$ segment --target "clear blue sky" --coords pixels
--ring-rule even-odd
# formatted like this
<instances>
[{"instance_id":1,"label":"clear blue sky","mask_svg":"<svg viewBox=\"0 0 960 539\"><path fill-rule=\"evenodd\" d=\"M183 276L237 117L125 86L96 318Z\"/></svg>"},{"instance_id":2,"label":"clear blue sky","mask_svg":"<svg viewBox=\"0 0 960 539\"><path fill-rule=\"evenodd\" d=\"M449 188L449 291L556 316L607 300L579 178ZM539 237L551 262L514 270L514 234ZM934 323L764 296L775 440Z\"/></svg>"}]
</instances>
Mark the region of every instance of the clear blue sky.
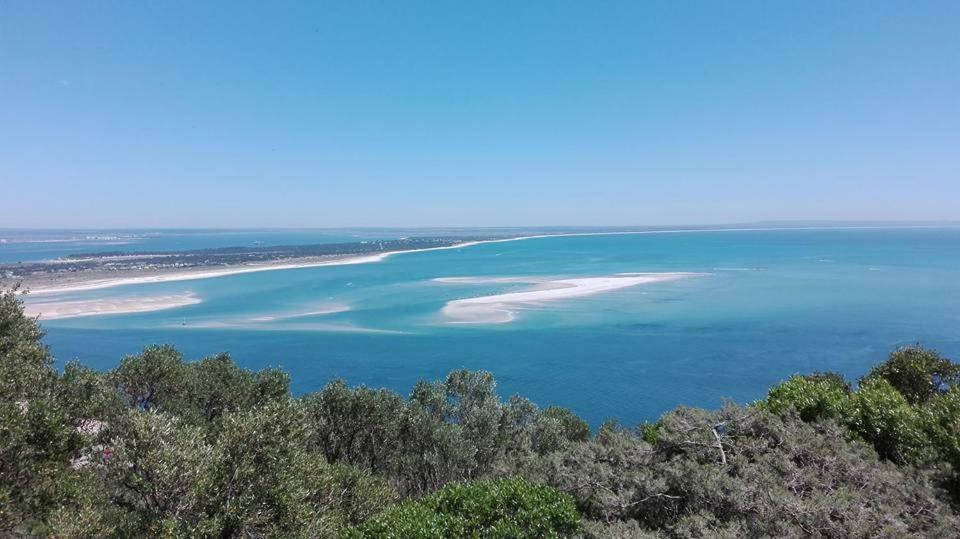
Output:
<instances>
[{"instance_id":1,"label":"clear blue sky","mask_svg":"<svg viewBox=\"0 0 960 539\"><path fill-rule=\"evenodd\" d=\"M409 1L279 2L44 2L0 1L0 184L4 197L0 227L324 226L641 225L789 219L960 219L960 1L736 1L518 2Z\"/></svg>"}]
</instances>

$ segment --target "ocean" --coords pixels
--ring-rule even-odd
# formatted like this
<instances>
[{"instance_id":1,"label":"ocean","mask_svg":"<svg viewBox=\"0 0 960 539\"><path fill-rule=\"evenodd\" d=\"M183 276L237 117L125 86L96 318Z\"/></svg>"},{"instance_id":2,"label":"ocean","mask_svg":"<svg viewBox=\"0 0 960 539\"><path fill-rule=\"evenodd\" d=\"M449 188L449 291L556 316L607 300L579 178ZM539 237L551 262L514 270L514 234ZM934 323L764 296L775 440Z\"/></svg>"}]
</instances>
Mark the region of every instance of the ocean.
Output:
<instances>
[{"instance_id":1,"label":"ocean","mask_svg":"<svg viewBox=\"0 0 960 539\"><path fill-rule=\"evenodd\" d=\"M455 249L400 254L372 263L250 273L210 279L134 285L66 294L68 301L122 300L189 295L196 303L160 311L41 320L59 366L72 359L98 369L112 369L122 357L153 343L175 344L190 360L226 351L244 368L281 367L290 374L296 395L318 390L333 378L408 393L418 379L439 379L455 368L480 369L494 373L501 396L522 395L542 406L566 406L595 426L610 418L631 426L677 406L719 407L726 398L742 404L764 397L769 387L795 373L832 370L855 380L897 347L918 342L960 360L960 228L877 228L659 232L640 234L566 236L481 244ZM187 249L233 245L313 243L406 237L417 231L364 229L357 231L118 231L5 232L0 261L37 260L78 252ZM675 278L614 287L591 294L550 294L558 289L634 279L630 274L670 274ZM470 317L458 316L462 300L472 301Z\"/></svg>"}]
</instances>

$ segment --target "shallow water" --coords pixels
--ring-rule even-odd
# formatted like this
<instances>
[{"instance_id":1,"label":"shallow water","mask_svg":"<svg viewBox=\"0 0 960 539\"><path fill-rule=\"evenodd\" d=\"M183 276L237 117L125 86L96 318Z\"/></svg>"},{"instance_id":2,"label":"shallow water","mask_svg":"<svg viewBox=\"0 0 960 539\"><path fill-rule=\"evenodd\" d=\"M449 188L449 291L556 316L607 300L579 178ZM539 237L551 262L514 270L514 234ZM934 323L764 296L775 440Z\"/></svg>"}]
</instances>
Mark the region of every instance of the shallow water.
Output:
<instances>
[{"instance_id":1,"label":"shallow water","mask_svg":"<svg viewBox=\"0 0 960 539\"><path fill-rule=\"evenodd\" d=\"M653 418L678 404L717 407L725 396L742 403L763 397L768 386L796 372L834 369L854 379L898 345L920 342L960 359L960 229L862 229L697 232L543 238L392 256L379 263L264 272L201 280L128 286L64 295L67 301L194 294L201 303L155 312L45 320L49 343L60 361L75 359L105 370L149 343L174 343L191 359L226 350L245 367L281 366L291 374L295 393L317 390L333 377L407 393L418 378L436 379L457 368L484 369L495 373L502 396L518 392L544 406L555 404L569 407L595 425L607 417L630 423ZM560 280L614 277L626 273L666 273L688 272L702 275L616 288L597 294L509 304L510 322L455 324L443 311L450 301L527 291Z\"/></svg>"}]
</instances>

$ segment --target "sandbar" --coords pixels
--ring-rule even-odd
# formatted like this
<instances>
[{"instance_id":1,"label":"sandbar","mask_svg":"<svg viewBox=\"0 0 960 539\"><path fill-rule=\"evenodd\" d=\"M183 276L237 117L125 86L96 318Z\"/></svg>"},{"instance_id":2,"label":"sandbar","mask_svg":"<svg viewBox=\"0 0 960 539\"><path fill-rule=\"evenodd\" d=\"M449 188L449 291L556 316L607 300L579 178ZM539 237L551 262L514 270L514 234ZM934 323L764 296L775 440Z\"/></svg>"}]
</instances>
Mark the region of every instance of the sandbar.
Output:
<instances>
[{"instance_id":1,"label":"sandbar","mask_svg":"<svg viewBox=\"0 0 960 539\"><path fill-rule=\"evenodd\" d=\"M201 299L191 292L181 294L154 296L104 298L77 300L26 302L24 309L26 314L30 316L39 316L44 320L115 314L123 314L147 312L169 309L200 303Z\"/></svg>"},{"instance_id":2,"label":"sandbar","mask_svg":"<svg viewBox=\"0 0 960 539\"><path fill-rule=\"evenodd\" d=\"M443 312L452 323L505 323L514 320L518 309L553 301L587 296L639 285L680 279L703 274L682 272L648 273L622 274L610 276L563 279L541 282L532 289L523 291L453 300L444 305ZM470 282L465 280L454 281L447 278L445 282Z\"/></svg>"}]
</instances>

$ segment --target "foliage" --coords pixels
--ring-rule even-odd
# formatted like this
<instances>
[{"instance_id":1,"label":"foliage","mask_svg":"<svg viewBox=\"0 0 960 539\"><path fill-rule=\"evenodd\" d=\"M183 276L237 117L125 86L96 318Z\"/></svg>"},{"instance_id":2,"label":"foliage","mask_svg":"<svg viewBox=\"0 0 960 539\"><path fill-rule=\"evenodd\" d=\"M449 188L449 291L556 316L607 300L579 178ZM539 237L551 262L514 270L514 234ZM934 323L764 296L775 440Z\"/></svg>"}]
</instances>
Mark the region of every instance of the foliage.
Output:
<instances>
[{"instance_id":1,"label":"foliage","mask_svg":"<svg viewBox=\"0 0 960 539\"><path fill-rule=\"evenodd\" d=\"M360 466L390 479L401 495L419 497L434 491L451 482L459 482L481 477L509 475L515 473L533 456L555 450L567 444L586 439L590 433L586 423L568 411L560 409L540 410L528 400L514 396L505 404L497 397L493 376L483 372L455 371L441 382L417 384L408 401L393 392L362 387L350 388L342 380L333 381L320 391L305 398L306 409L313 429L309 442L330 461Z\"/></svg>"},{"instance_id":2,"label":"foliage","mask_svg":"<svg viewBox=\"0 0 960 539\"><path fill-rule=\"evenodd\" d=\"M900 348L891 354L887 361L873 368L861 383L878 378L885 380L912 404L923 404L935 395L960 382L960 366L941 356L937 352L917 346Z\"/></svg>"},{"instance_id":3,"label":"foliage","mask_svg":"<svg viewBox=\"0 0 960 539\"><path fill-rule=\"evenodd\" d=\"M803 375L803 378L811 382L825 382L832 386L839 388L846 393L850 393L852 390L850 383L839 373L829 371L825 372L819 372L819 371L811 374Z\"/></svg>"},{"instance_id":4,"label":"foliage","mask_svg":"<svg viewBox=\"0 0 960 539\"><path fill-rule=\"evenodd\" d=\"M286 400L289 394L289 378L284 372L274 369L269 369L255 373L238 367L227 354L220 354L187 365L188 375L192 382L186 395L187 409L180 413L198 416L207 421L212 421L224 414L232 411L245 410L276 401Z\"/></svg>"},{"instance_id":5,"label":"foliage","mask_svg":"<svg viewBox=\"0 0 960 539\"><path fill-rule=\"evenodd\" d=\"M655 445L628 431L610 424L599 431L595 439L544 458L543 468L534 478L572 494L585 517L606 524L587 526L597 534L601 529L612 535L634 527L620 523L636 521L635 530L672 537L737 536L884 536L912 534L941 535L960 524L925 476L912 469L881 461L870 447L860 442L846 440L841 426L831 422L807 424L794 415L779 416L761 409L728 406L718 412L681 408L662 416Z\"/></svg>"},{"instance_id":6,"label":"foliage","mask_svg":"<svg viewBox=\"0 0 960 539\"><path fill-rule=\"evenodd\" d=\"M796 412L805 421L836 420L849 428L851 433L871 443L881 457L902 464L907 462L935 466L937 462L952 464L955 469L960 469L960 453L955 449L960 443L960 403L957 383L960 366L942 357L935 352L918 347L906 347L894 351L885 362L875 367L861 380L857 391L853 391L842 377L833 373L793 377L771 389L766 400L758 403L759 407L781 414Z\"/></svg>"},{"instance_id":7,"label":"foliage","mask_svg":"<svg viewBox=\"0 0 960 539\"><path fill-rule=\"evenodd\" d=\"M123 400L101 373L75 362L66 363L59 387L59 394L57 398L68 408L69 414L72 418L76 418L77 426L87 426L84 430L91 431L102 423L107 423L117 418L125 412Z\"/></svg>"},{"instance_id":8,"label":"foliage","mask_svg":"<svg viewBox=\"0 0 960 539\"><path fill-rule=\"evenodd\" d=\"M933 397L921 411L921 426L924 438L933 446L941 459L951 463L955 469L960 470L960 387L953 387L948 391Z\"/></svg>"},{"instance_id":9,"label":"foliage","mask_svg":"<svg viewBox=\"0 0 960 539\"><path fill-rule=\"evenodd\" d=\"M122 423L111 428L117 432L111 443L112 452L100 452L97 460L104 462L105 482L108 486L114 503L125 508L128 514L127 531L131 534L139 533L155 535L176 530L185 532L197 526L201 517L197 502L204 489L207 461L212 449L205 439L202 428L184 423L175 416L152 410L130 410Z\"/></svg>"},{"instance_id":10,"label":"foliage","mask_svg":"<svg viewBox=\"0 0 960 539\"><path fill-rule=\"evenodd\" d=\"M918 412L903 395L883 378L872 378L862 382L859 390L855 393L847 422L853 430L872 443L880 456L901 463L917 460L921 455L925 443L920 428Z\"/></svg>"},{"instance_id":11,"label":"foliage","mask_svg":"<svg viewBox=\"0 0 960 539\"><path fill-rule=\"evenodd\" d=\"M53 361L46 346L41 343L43 332L36 320L23 315L23 306L16 289L0 292L0 363L3 375L0 379L0 390L3 396L14 399L27 399L40 395L49 390L55 376L50 367Z\"/></svg>"},{"instance_id":12,"label":"foliage","mask_svg":"<svg viewBox=\"0 0 960 539\"><path fill-rule=\"evenodd\" d=\"M170 346L150 346L139 354L123 358L118 368L108 375L108 379L128 406L146 410L156 409L176 414L191 420L212 421L227 412L247 409L275 400L283 400L289 398L289 378L284 372L272 369L254 373L237 366L227 354L221 354L192 363L186 363L179 352Z\"/></svg>"},{"instance_id":13,"label":"foliage","mask_svg":"<svg viewBox=\"0 0 960 539\"><path fill-rule=\"evenodd\" d=\"M519 395L501 401L492 374L457 370L441 381L417 383L408 399L388 390L354 387L337 380L310 396L290 397L288 375L274 368L256 372L240 368L224 353L188 363L172 346L152 346L122 360L116 369L103 374L71 362L58 374L36 321L25 316L16 290L0 295L0 536L97 537L164 536L177 537L526 537L583 535L587 537L894 536L949 536L960 524L950 505L960 497L960 391L957 365L921 347L901 349L863 378L855 392L840 375L825 373L794 377L771 389L767 399L747 408L728 405L718 411L680 408L630 430L608 421L591 436L588 425L566 408L541 408Z\"/></svg>"},{"instance_id":14,"label":"foliage","mask_svg":"<svg viewBox=\"0 0 960 539\"><path fill-rule=\"evenodd\" d=\"M112 503L129 509L130 517L126 533L133 535L153 535L172 533L176 535L213 537L256 536L310 537L334 534L345 525L361 522L395 498L385 483L359 470L326 464L322 456L307 450L306 424L294 401L273 403L251 411L228 413L211 433L196 425L184 424L175 417L162 412L132 410L113 441L114 452L107 465L107 486L115 495Z\"/></svg>"},{"instance_id":15,"label":"foliage","mask_svg":"<svg viewBox=\"0 0 960 539\"><path fill-rule=\"evenodd\" d=\"M400 505L372 519L349 533L350 537L442 538L455 537L514 538L573 537L580 529L580 519L571 497L551 488L534 484L520 478L508 478L491 481L482 480L463 484L453 484L419 501Z\"/></svg>"},{"instance_id":16,"label":"foliage","mask_svg":"<svg viewBox=\"0 0 960 539\"><path fill-rule=\"evenodd\" d=\"M79 449L80 439L74 430L68 408L57 398L61 383L51 367L53 361L41 340L43 333L36 321L23 315L23 307L16 290L0 291L0 536L18 529L28 529L41 525L51 510L59 505L70 503L76 484L69 467L70 456Z\"/></svg>"},{"instance_id":17,"label":"foliage","mask_svg":"<svg viewBox=\"0 0 960 539\"><path fill-rule=\"evenodd\" d=\"M771 389L765 404L773 412L780 413L790 410L796 410L804 421L811 421L819 419L834 419L846 416L851 405L849 387L842 379L818 377L795 376Z\"/></svg>"},{"instance_id":18,"label":"foliage","mask_svg":"<svg viewBox=\"0 0 960 539\"><path fill-rule=\"evenodd\" d=\"M534 451L540 454L544 454L558 450L572 442L583 442L588 440L590 436L589 425L570 411L564 408L553 406L545 409L536 419L536 430L532 441Z\"/></svg>"}]
</instances>

